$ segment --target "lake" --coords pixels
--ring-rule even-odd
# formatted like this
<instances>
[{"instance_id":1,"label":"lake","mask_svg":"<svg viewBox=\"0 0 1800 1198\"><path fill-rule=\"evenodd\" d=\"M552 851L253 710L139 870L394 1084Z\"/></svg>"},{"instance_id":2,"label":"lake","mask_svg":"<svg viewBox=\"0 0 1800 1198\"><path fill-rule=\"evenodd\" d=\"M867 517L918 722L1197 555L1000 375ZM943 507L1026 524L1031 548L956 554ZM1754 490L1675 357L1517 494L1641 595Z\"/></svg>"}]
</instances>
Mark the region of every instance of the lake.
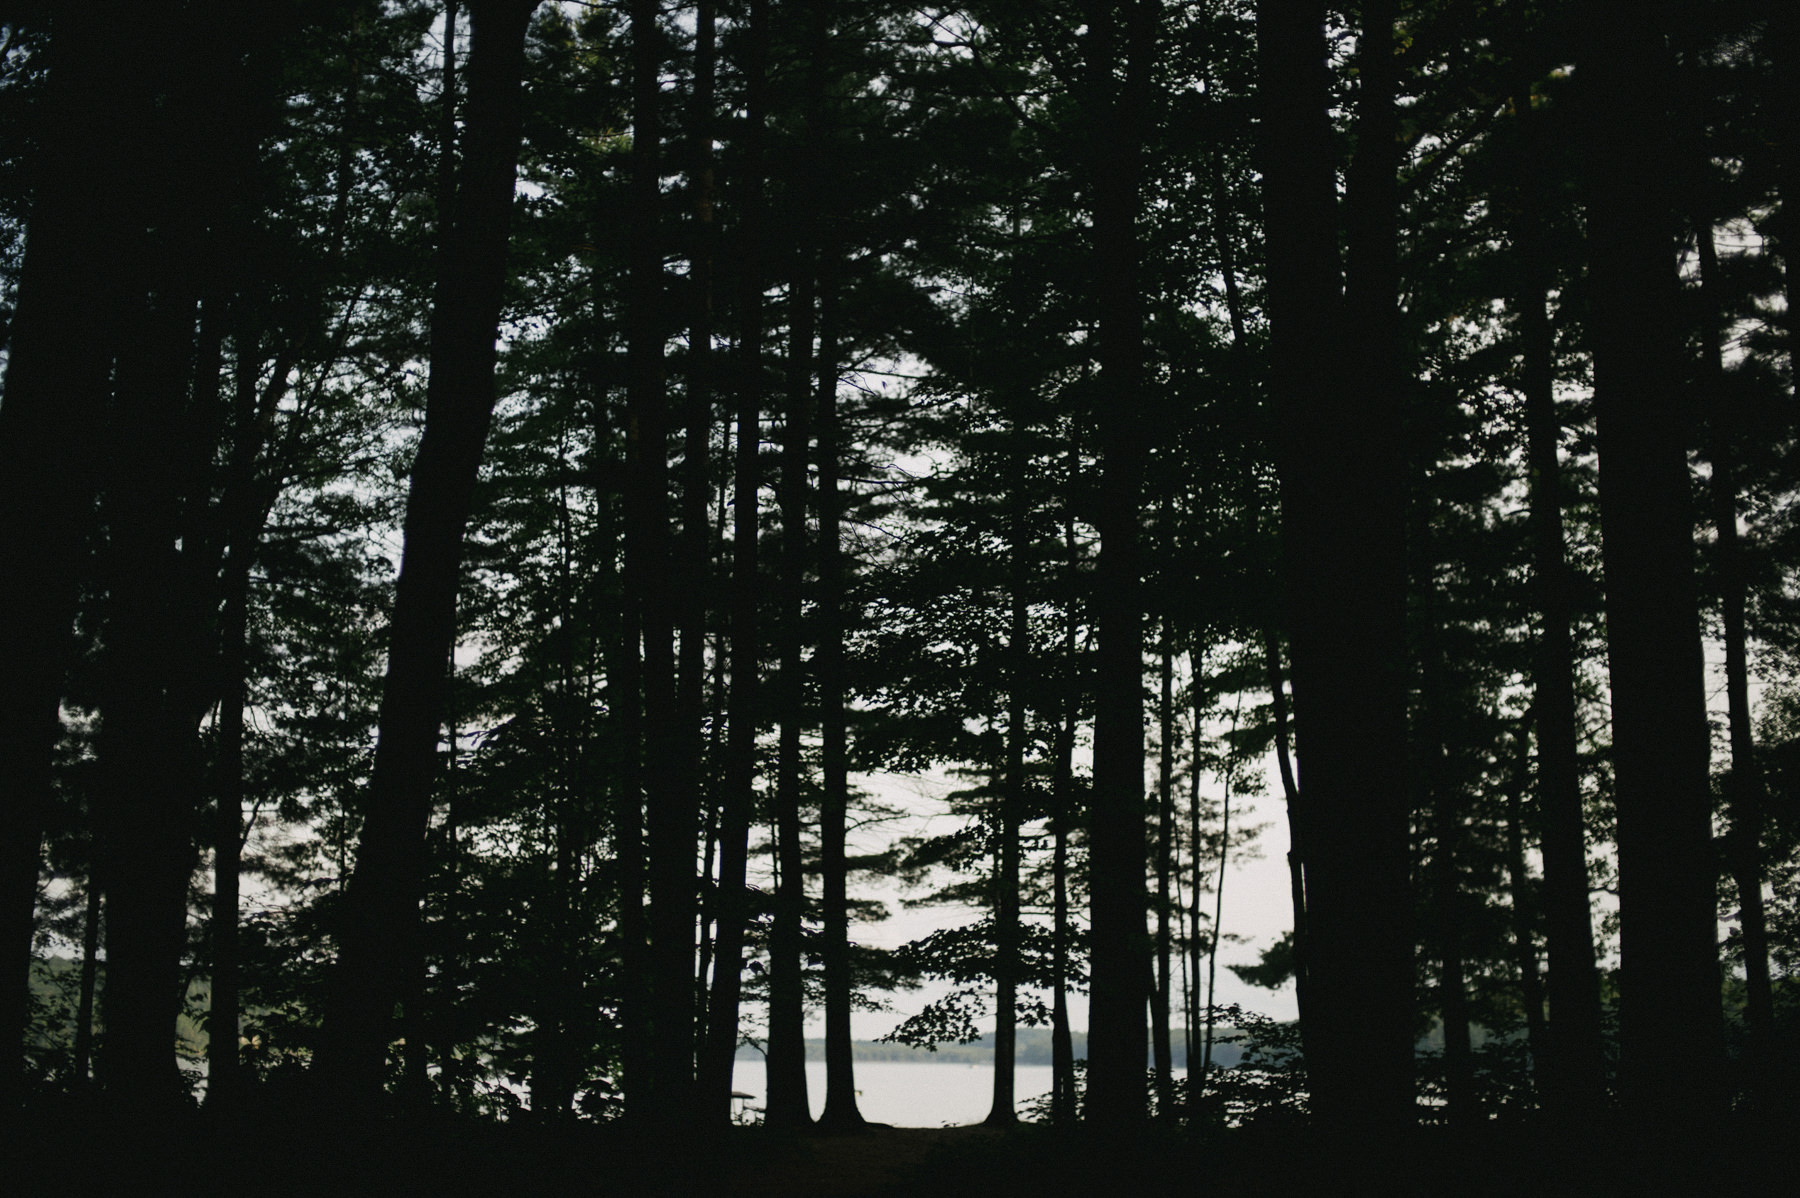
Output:
<instances>
[{"instance_id":1,"label":"lake","mask_svg":"<svg viewBox=\"0 0 1800 1198\"><path fill-rule=\"evenodd\" d=\"M933 1127L972 1124L984 1120L991 1109L994 1072L992 1065L891 1061L857 1061L855 1067L859 1111L866 1119L902 1127ZM1015 1067L1015 1096L1021 1104L1050 1092L1052 1081L1051 1065L1022 1065ZM753 1094L750 1106L761 1107L766 1093L766 1072L762 1060L739 1060L735 1063L733 1089ZM824 1061L807 1062L809 1103L815 1119L823 1110L826 1081ZM1185 1076L1183 1068L1175 1074Z\"/></svg>"}]
</instances>

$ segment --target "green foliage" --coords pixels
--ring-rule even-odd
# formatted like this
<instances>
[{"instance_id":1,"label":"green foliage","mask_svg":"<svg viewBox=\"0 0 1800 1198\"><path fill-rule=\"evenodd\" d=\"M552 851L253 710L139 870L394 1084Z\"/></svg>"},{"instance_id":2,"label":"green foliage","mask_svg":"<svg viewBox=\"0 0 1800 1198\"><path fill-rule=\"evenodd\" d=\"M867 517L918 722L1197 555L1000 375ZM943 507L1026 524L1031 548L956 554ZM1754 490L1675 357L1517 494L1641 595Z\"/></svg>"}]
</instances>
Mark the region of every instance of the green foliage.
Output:
<instances>
[{"instance_id":1,"label":"green foliage","mask_svg":"<svg viewBox=\"0 0 1800 1198\"><path fill-rule=\"evenodd\" d=\"M1227 968L1247 984L1269 989L1277 989L1294 979L1296 961L1292 931L1285 933L1274 943L1261 951L1259 961L1254 964L1228 964Z\"/></svg>"},{"instance_id":2,"label":"green foliage","mask_svg":"<svg viewBox=\"0 0 1800 1198\"><path fill-rule=\"evenodd\" d=\"M1209 1015L1224 1030L1216 1042L1239 1046L1243 1055L1234 1067L1208 1069L1200 1104L1192 1103L1191 1088L1199 1083L1193 1063L1181 1085L1177 1109L1198 1113L1202 1121L1229 1127L1272 1124L1278 1127L1304 1118L1308 1111L1309 1095L1298 1024L1278 1022L1232 1003L1213 1008Z\"/></svg>"},{"instance_id":3,"label":"green foliage","mask_svg":"<svg viewBox=\"0 0 1800 1198\"><path fill-rule=\"evenodd\" d=\"M572 1078L578 1115L607 1120L624 1110L624 922L632 904L632 656L641 647L623 603L626 544L627 326L651 302L674 432L703 388L707 443L704 542L702 653L701 802L715 829L734 686L769 663L727 661L729 409L756 367L774 395L805 273L828 257L843 426L853 769L950 774L952 826L852 858L853 872L897 876L911 905L962 905L981 914L891 954L855 947L858 1003L926 978L950 989L884 1038L913 1046L976 1041L998 971L997 862L1010 825L1022 850L1019 1021L1047 1023L1047 991L1086 983L1083 937L1101 410L1092 159L1111 131L1094 122L1091 5L988 0L955 8L833 4L816 65L808 4L774 5L764 177L750 184L749 6L722 4L714 112L695 113L697 48L686 9L659 15L665 157L654 212L633 211L629 31L614 7L543 5L534 24L497 405L466 542L449 715L426 847L423 941L392 1062L393 1088L484 1119L521 1117L546 1071ZM245 908L239 929L246 1071L279 1088L310 1066L371 769L407 474L420 437L445 151L440 4L288 5L280 38L249 46L265 105L251 168L218 216L232 252L196 307L219 349L191 386L194 471L180 556L193 582L195 721L208 762L217 761L227 556L248 555ZM1459 1009L1473 1028L1477 1106L1510 1111L1533 1104L1522 976L1541 951L1530 707L1538 624L1525 502L1522 210L1537 207L1553 332L1593 881L1614 888L1599 536L1578 143L1554 13L1433 2L1403 6L1399 231L1406 421L1413 836L1420 1027ZM1195 915L1220 855L1244 853L1257 829L1217 830L1219 784L1249 795L1276 733L1263 645L1282 646L1275 413L1269 398L1254 4L1160 5L1140 215L1146 452L1141 613L1180 658L1175 789L1190 791L1171 846L1184 881L1176 950L1199 956L1228 932ZM1718 278L1683 301L1695 357L1709 321L1724 331L1760 703L1765 861L1782 1059L1792 1065L1800 952L1800 701L1787 681L1800 657L1800 535L1775 70L1761 9L1701 5L1683 37L1700 163L1686 221L1719 241ZM49 823L37 953L68 953L93 874L91 735L104 680L104 579L86 578ZM6 340L41 155L45 34L7 23L0 55L0 345ZM1228 1126L1304 1118L1308 1094L1295 1029L1231 1006L1216 1011L1245 1062L1209 1072L1199 1118ZM65 963L38 965L30 1055L40 1088L72 1087L73 976ZM1070 959L1058 979L1046 921L1054 831L1069 843ZM767 996L769 895L752 894L747 1003ZM648 302L627 287L631 239L653 232L666 273ZM1233 973L1272 990L1295 974L1291 934ZM1344 29L1328 68L1342 115L1360 88ZM1419 1074L1428 1117L1447 1099L1450 1063L1427 1052ZM1710 469L1721 407L1695 408L1690 439ZM809 1002L820 996L817 904L802 937ZM703 134L718 184L705 230L696 215ZM816 640L818 562L808 562L799 637ZM749 296L765 310L761 364L743 358ZM820 759L809 730L801 792L813 820ZM714 326L708 377L688 326L704 308ZM1714 603L1724 583L1709 535L1701 586ZM246 492L254 535L217 526ZM196 936L186 970L204 977L211 949ZM760 231L749 218L754 190L776 214ZM1340 115L1335 145L1347 157L1357 133ZM1720 953L1740 967L1744 938L1734 929ZM196 845L213 794L192 800ZM778 606L764 565L763 627ZM1518 104L1543 132L1526 144Z\"/></svg>"}]
</instances>

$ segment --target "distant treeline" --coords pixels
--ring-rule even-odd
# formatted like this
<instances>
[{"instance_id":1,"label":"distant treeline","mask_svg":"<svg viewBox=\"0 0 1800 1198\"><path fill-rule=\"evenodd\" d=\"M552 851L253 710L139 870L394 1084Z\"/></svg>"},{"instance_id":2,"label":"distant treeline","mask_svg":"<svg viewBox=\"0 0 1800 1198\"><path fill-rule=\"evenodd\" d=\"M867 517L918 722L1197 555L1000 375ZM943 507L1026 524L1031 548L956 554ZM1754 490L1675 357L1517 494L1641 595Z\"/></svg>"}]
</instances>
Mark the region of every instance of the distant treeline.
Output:
<instances>
[{"instance_id":1,"label":"distant treeline","mask_svg":"<svg viewBox=\"0 0 1800 1198\"><path fill-rule=\"evenodd\" d=\"M905 1061L946 1064L992 1064L994 1046L993 1035L989 1033L968 1045L950 1044L939 1045L935 1051L894 1043L860 1040L853 1042L854 1059L858 1061ZM1047 1029L1020 1029L1017 1033L1016 1064L1051 1066L1051 1035ZM1238 1044L1215 1042L1212 1059L1216 1065L1228 1067L1236 1065L1244 1054ZM1173 1065L1179 1069L1187 1066L1186 1040L1177 1033L1172 1040ZM806 1040L806 1056L809 1061L824 1060L826 1043L821 1037ZM1077 1060L1086 1060L1086 1033L1076 1032L1072 1034L1073 1053ZM738 1049L737 1060L758 1060L763 1053L757 1048L746 1044Z\"/></svg>"}]
</instances>

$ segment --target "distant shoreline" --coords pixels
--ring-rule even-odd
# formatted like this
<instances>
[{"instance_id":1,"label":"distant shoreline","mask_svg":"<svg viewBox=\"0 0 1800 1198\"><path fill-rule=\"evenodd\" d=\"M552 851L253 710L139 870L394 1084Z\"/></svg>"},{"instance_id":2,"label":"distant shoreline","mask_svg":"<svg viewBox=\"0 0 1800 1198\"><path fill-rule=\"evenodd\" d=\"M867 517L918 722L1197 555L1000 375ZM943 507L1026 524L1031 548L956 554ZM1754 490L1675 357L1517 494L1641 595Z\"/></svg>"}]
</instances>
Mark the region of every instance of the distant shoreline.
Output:
<instances>
[{"instance_id":1,"label":"distant shoreline","mask_svg":"<svg viewBox=\"0 0 1800 1198\"><path fill-rule=\"evenodd\" d=\"M935 1051L893 1043L859 1040L853 1042L853 1060L860 1061L908 1062L928 1064L992 1065L994 1057L992 1035L970 1044L941 1044ZM1015 1054L1017 1065L1053 1065L1049 1032L1033 1029L1019 1033ZM1213 1053L1214 1064L1228 1067L1237 1063L1242 1054L1238 1046L1230 1043L1215 1043ZM823 1038L809 1038L806 1042L807 1061L822 1061L825 1055ZM1072 1038L1074 1059L1084 1060L1086 1056L1086 1033L1077 1033ZM1185 1046L1178 1041L1173 1046L1172 1066L1183 1069L1188 1061ZM753 1046L739 1047L736 1060L760 1060L763 1054Z\"/></svg>"}]
</instances>

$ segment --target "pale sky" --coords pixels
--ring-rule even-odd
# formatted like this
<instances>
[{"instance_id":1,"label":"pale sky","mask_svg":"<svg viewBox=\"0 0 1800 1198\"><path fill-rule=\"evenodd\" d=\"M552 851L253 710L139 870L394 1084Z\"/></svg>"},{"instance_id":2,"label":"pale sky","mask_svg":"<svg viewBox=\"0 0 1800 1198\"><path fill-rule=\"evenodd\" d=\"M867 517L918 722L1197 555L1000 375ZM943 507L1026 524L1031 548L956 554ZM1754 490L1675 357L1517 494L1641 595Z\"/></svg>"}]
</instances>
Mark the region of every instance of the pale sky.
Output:
<instances>
[{"instance_id":1,"label":"pale sky","mask_svg":"<svg viewBox=\"0 0 1800 1198\"><path fill-rule=\"evenodd\" d=\"M1222 923L1226 936L1243 936L1245 943L1225 943L1218 972L1218 1002L1239 1004L1282 1021L1298 1016L1292 983L1274 992L1244 984L1224 966L1256 962L1260 952L1292 926L1286 858L1288 843L1285 817L1272 758L1266 763L1271 780L1262 796L1233 797L1233 826L1269 824L1252 850L1258 855L1242 854L1227 870ZM957 822L937 796L954 784L933 778L863 776L854 782L894 805L913 811L906 827L886 826L870 838L869 848L899 835L948 830ZM853 926L850 937L857 942L893 948L938 929L974 919L972 909L945 907L903 909L899 886L891 884L857 887L859 894L885 900L891 917L880 924ZM857 1012L852 1019L856 1039L876 1039L949 988L942 986L888 995L891 1012ZM1086 995L1071 993L1071 1023L1077 1032L1087 1029ZM823 1010L809 1012L808 1036L823 1036ZM1174 1023L1179 1026L1179 974L1177 965ZM1216 791L1220 783L1210 776L1202 783ZM761 1022L761 1012L746 1008L746 1015ZM991 1031L992 1015L980 1025Z\"/></svg>"}]
</instances>

